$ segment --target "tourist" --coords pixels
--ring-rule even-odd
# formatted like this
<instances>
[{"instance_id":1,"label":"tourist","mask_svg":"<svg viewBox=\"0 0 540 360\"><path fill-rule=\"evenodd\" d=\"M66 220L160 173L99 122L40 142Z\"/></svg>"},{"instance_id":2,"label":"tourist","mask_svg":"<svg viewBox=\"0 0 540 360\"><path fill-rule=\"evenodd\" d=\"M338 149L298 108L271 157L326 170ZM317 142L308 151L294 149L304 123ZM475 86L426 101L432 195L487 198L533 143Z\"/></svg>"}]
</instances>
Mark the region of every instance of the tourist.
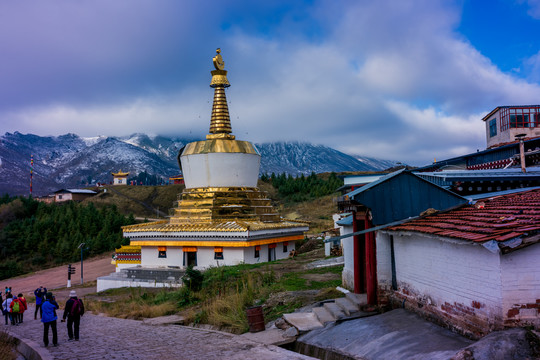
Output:
<instances>
[{"instance_id":1,"label":"tourist","mask_svg":"<svg viewBox=\"0 0 540 360\"><path fill-rule=\"evenodd\" d=\"M23 309L20 310L19 317L20 323L23 323L23 316L24 312L28 309L27 302L27 301L22 293L19 293L17 296L23 306Z\"/></svg>"},{"instance_id":2,"label":"tourist","mask_svg":"<svg viewBox=\"0 0 540 360\"><path fill-rule=\"evenodd\" d=\"M24 311L24 306L16 295L14 295L10 304L10 310L12 318L12 325L19 325L20 321L20 315L21 311Z\"/></svg>"},{"instance_id":3,"label":"tourist","mask_svg":"<svg viewBox=\"0 0 540 360\"><path fill-rule=\"evenodd\" d=\"M80 319L84 313L84 306L82 300L77 298L76 291L72 290L70 293L70 299L66 303L62 321L63 322L67 319L68 341L76 340L77 342L79 339L79 331Z\"/></svg>"},{"instance_id":4,"label":"tourist","mask_svg":"<svg viewBox=\"0 0 540 360\"><path fill-rule=\"evenodd\" d=\"M11 310L10 306L13 299L12 300L12 295L9 293L7 293L6 298L2 304L2 308L5 318L5 325L8 325L8 317L11 322L12 322L12 315L10 311Z\"/></svg>"},{"instance_id":5,"label":"tourist","mask_svg":"<svg viewBox=\"0 0 540 360\"><path fill-rule=\"evenodd\" d=\"M36 305L34 317L35 321L37 318L37 314L39 308L40 314L40 318L42 318L42 311L41 307L47 292L47 289L42 286L39 287L39 288L34 291L34 293L36 300Z\"/></svg>"},{"instance_id":6,"label":"tourist","mask_svg":"<svg viewBox=\"0 0 540 360\"><path fill-rule=\"evenodd\" d=\"M46 348L49 343L48 335L49 327L52 329L53 338L52 340L53 346L58 346L57 333L57 318L56 311L59 307L54 298L52 292L47 292L45 299L41 306L42 310L42 316L41 320L44 324L44 328L43 341Z\"/></svg>"}]
</instances>

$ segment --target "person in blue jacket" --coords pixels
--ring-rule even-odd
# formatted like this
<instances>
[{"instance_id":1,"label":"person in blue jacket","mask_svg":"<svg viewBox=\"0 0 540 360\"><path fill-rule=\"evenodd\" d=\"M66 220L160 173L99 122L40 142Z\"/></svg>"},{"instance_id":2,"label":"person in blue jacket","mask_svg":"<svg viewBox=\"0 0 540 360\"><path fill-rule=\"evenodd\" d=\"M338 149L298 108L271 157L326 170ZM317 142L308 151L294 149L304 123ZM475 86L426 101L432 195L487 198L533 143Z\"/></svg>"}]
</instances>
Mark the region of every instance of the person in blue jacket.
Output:
<instances>
[{"instance_id":1,"label":"person in blue jacket","mask_svg":"<svg viewBox=\"0 0 540 360\"><path fill-rule=\"evenodd\" d=\"M52 329L53 338L52 340L53 346L58 346L57 335L57 317L56 310L59 309L59 305L55 302L52 292L47 292L45 300L42 304L42 316L41 320L44 325L44 330L43 341L46 348L49 343L48 335L49 327Z\"/></svg>"},{"instance_id":2,"label":"person in blue jacket","mask_svg":"<svg viewBox=\"0 0 540 360\"><path fill-rule=\"evenodd\" d=\"M36 304L34 317L35 321L37 318L37 314L39 308L40 314L40 318L42 318L42 311L41 306L44 300L45 300L45 296L47 292L47 289L42 286L41 286L35 290L34 293L36 301Z\"/></svg>"}]
</instances>

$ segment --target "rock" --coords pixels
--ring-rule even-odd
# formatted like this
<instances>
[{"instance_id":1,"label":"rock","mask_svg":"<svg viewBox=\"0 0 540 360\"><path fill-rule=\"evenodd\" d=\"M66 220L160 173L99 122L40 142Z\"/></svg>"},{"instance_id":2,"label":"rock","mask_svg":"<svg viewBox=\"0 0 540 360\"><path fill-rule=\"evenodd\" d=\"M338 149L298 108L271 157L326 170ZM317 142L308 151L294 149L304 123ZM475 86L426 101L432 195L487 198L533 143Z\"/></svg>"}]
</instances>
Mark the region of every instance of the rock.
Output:
<instances>
[{"instance_id":1,"label":"rock","mask_svg":"<svg viewBox=\"0 0 540 360\"><path fill-rule=\"evenodd\" d=\"M521 328L516 328L507 330L492 332L475 343L463 349L455 355L452 359L459 360L481 360L504 359L514 360L523 359L536 359L540 355L538 352L540 349L540 339L533 333Z\"/></svg>"},{"instance_id":2,"label":"rock","mask_svg":"<svg viewBox=\"0 0 540 360\"><path fill-rule=\"evenodd\" d=\"M284 330L288 329L291 325L286 322L282 317L280 317L274 322L274 326L279 329Z\"/></svg>"},{"instance_id":3,"label":"rock","mask_svg":"<svg viewBox=\"0 0 540 360\"><path fill-rule=\"evenodd\" d=\"M297 328L293 326L292 326L285 330L284 337L294 337L298 336L299 332Z\"/></svg>"}]
</instances>

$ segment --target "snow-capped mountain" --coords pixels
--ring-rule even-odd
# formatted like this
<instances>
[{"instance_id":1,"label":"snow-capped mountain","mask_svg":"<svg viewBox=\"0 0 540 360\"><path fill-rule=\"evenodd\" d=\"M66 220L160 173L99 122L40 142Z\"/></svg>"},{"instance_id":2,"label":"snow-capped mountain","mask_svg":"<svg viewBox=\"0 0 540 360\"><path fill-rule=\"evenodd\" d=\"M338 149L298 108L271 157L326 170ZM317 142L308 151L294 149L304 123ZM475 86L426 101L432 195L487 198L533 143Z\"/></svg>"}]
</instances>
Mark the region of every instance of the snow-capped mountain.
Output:
<instances>
[{"instance_id":1,"label":"snow-capped mountain","mask_svg":"<svg viewBox=\"0 0 540 360\"><path fill-rule=\"evenodd\" d=\"M275 142L273 143L255 144L261 155L261 173L271 174L273 172L277 174L285 172L294 175L302 173L304 174L328 172L361 171L372 171L383 170L396 164L390 161L383 161L371 158L364 157L357 158L338 151L326 146L295 142Z\"/></svg>"},{"instance_id":2,"label":"snow-capped mountain","mask_svg":"<svg viewBox=\"0 0 540 360\"><path fill-rule=\"evenodd\" d=\"M125 137L111 137L101 136L89 138L82 138L74 134L68 134L56 137L44 137L16 132L0 136L0 194L8 193L12 195L29 193L31 155L33 155L33 195L43 195L62 188L75 188L99 182L108 183L112 181L111 172L128 171L134 176L144 171L166 179L179 173L177 161L178 150L194 139L173 139L160 136L149 136L145 134L135 134ZM336 171L368 171L381 170L396 164L392 162L362 157L354 157L325 146L294 142L255 144L261 155L261 173L288 173L293 175Z\"/></svg>"}]
</instances>

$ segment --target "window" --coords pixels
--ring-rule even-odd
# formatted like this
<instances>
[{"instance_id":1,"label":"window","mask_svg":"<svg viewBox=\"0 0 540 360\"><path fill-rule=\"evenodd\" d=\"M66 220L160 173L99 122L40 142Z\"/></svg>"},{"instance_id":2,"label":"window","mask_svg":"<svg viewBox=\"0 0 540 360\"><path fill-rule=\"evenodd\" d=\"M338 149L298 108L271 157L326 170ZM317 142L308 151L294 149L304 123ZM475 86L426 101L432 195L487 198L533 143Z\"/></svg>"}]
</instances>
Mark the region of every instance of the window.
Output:
<instances>
[{"instance_id":1,"label":"window","mask_svg":"<svg viewBox=\"0 0 540 360\"><path fill-rule=\"evenodd\" d=\"M496 118L495 118L489 121L489 133L490 137L493 137L497 135L497 125Z\"/></svg>"},{"instance_id":2,"label":"window","mask_svg":"<svg viewBox=\"0 0 540 360\"><path fill-rule=\"evenodd\" d=\"M221 247L215 247L214 250L214 259L218 260L222 260L224 259L223 252L223 248Z\"/></svg>"},{"instance_id":3,"label":"window","mask_svg":"<svg viewBox=\"0 0 540 360\"><path fill-rule=\"evenodd\" d=\"M255 246L255 251L254 256L255 258L259 258L260 256L260 246Z\"/></svg>"},{"instance_id":4,"label":"window","mask_svg":"<svg viewBox=\"0 0 540 360\"><path fill-rule=\"evenodd\" d=\"M158 258L164 258L168 257L166 256L166 252L167 248L165 247L158 247Z\"/></svg>"},{"instance_id":5,"label":"window","mask_svg":"<svg viewBox=\"0 0 540 360\"><path fill-rule=\"evenodd\" d=\"M287 251L288 243L289 242L283 242L283 251L285 254L288 250Z\"/></svg>"},{"instance_id":6,"label":"window","mask_svg":"<svg viewBox=\"0 0 540 360\"><path fill-rule=\"evenodd\" d=\"M515 107L501 108L499 118L499 127L500 131L504 131L510 128L531 128L540 126L539 118L540 110L540 106L531 106L529 107ZM491 125L490 128L490 136L492 136L491 133Z\"/></svg>"}]
</instances>

